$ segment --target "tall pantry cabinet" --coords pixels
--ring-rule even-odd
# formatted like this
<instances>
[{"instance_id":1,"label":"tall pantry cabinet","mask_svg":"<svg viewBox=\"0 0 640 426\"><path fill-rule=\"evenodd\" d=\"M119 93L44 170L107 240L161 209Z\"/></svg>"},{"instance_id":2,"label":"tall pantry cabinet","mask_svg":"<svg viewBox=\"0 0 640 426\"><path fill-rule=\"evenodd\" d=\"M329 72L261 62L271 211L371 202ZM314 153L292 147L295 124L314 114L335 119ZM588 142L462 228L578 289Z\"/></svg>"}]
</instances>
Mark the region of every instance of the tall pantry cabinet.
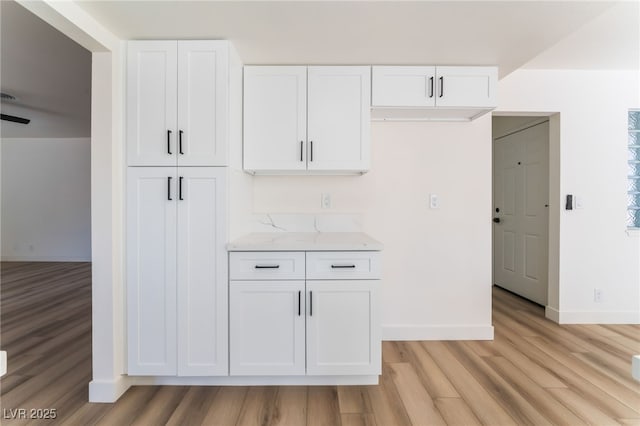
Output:
<instances>
[{"instance_id":1,"label":"tall pantry cabinet","mask_svg":"<svg viewBox=\"0 0 640 426\"><path fill-rule=\"evenodd\" d=\"M127 74L127 101L126 271L128 374L162 376L205 376L228 375L228 351L227 260L225 246L227 239L227 192L230 113L229 101L230 75L236 67L242 71L230 44L225 41L175 41L132 41L128 43Z\"/></svg>"}]
</instances>

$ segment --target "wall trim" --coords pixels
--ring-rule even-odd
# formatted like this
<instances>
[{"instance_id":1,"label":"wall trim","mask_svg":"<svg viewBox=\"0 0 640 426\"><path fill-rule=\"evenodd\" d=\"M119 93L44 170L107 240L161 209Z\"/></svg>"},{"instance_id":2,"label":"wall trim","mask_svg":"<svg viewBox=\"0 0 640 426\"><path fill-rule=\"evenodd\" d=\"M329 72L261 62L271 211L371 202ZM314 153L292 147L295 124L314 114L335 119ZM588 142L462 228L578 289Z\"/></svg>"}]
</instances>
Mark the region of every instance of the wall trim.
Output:
<instances>
[{"instance_id":1,"label":"wall trim","mask_svg":"<svg viewBox=\"0 0 640 426\"><path fill-rule=\"evenodd\" d=\"M545 316L549 319L560 324L640 324L640 311L559 311L553 308L545 307Z\"/></svg>"},{"instance_id":2,"label":"wall trim","mask_svg":"<svg viewBox=\"0 0 640 426\"><path fill-rule=\"evenodd\" d=\"M494 327L491 325L444 325L440 326L426 325L382 325L382 340L389 341L434 340L493 340L494 336Z\"/></svg>"},{"instance_id":3,"label":"wall trim","mask_svg":"<svg viewBox=\"0 0 640 426\"><path fill-rule=\"evenodd\" d=\"M118 376L112 381L100 381L92 380L89 384L89 402L94 403L112 403L117 401L129 388L135 384L131 377L125 376Z\"/></svg>"},{"instance_id":4,"label":"wall trim","mask_svg":"<svg viewBox=\"0 0 640 426\"><path fill-rule=\"evenodd\" d=\"M80 257L72 256L74 257L56 256L32 256L34 257L26 256L1 256L0 261L5 262L91 262L91 257Z\"/></svg>"},{"instance_id":5,"label":"wall trim","mask_svg":"<svg viewBox=\"0 0 640 426\"><path fill-rule=\"evenodd\" d=\"M550 320L556 323L560 323L560 312L556 309L552 307L546 305L545 310L545 317Z\"/></svg>"}]
</instances>

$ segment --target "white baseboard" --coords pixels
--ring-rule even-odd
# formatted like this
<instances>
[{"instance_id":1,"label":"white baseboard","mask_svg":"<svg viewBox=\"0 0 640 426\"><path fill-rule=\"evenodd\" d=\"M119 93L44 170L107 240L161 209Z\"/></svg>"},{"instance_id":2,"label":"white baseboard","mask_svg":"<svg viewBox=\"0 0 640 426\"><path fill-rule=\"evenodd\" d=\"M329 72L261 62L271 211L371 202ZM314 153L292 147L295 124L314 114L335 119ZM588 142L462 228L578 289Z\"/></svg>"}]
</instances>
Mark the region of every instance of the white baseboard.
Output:
<instances>
[{"instance_id":1,"label":"white baseboard","mask_svg":"<svg viewBox=\"0 0 640 426\"><path fill-rule=\"evenodd\" d=\"M89 402L96 403L112 403L117 401L121 395L125 393L134 383L129 376L120 376L111 381L100 381L92 380L89 384Z\"/></svg>"},{"instance_id":2,"label":"white baseboard","mask_svg":"<svg viewBox=\"0 0 640 426\"><path fill-rule=\"evenodd\" d=\"M547 306L545 309L545 317L559 324L640 324L640 311L560 311L554 308Z\"/></svg>"},{"instance_id":3,"label":"white baseboard","mask_svg":"<svg viewBox=\"0 0 640 426\"><path fill-rule=\"evenodd\" d=\"M551 320L560 324L640 324L640 312L636 311L559 311L547 306L545 309L545 316Z\"/></svg>"},{"instance_id":4,"label":"white baseboard","mask_svg":"<svg viewBox=\"0 0 640 426\"><path fill-rule=\"evenodd\" d=\"M636 355L632 357L632 377L636 380L640 382L640 355Z\"/></svg>"},{"instance_id":5,"label":"white baseboard","mask_svg":"<svg viewBox=\"0 0 640 426\"><path fill-rule=\"evenodd\" d=\"M60 256L12 256L1 256L0 261L5 262L91 262L91 257L77 256L70 257Z\"/></svg>"},{"instance_id":6,"label":"white baseboard","mask_svg":"<svg viewBox=\"0 0 640 426\"><path fill-rule=\"evenodd\" d=\"M419 325L383 325L382 330L382 340L391 341L434 340L493 340L494 336L494 328L490 325L466 325L459 326L445 325L441 326Z\"/></svg>"},{"instance_id":7,"label":"white baseboard","mask_svg":"<svg viewBox=\"0 0 640 426\"><path fill-rule=\"evenodd\" d=\"M335 376L309 376L304 375L300 376L221 376L201 377L155 376L129 376L131 385L141 386L150 385L193 386L268 386L272 385L283 386L316 386L339 385L377 385L379 382L379 375L355 375L351 376L347 375Z\"/></svg>"}]
</instances>

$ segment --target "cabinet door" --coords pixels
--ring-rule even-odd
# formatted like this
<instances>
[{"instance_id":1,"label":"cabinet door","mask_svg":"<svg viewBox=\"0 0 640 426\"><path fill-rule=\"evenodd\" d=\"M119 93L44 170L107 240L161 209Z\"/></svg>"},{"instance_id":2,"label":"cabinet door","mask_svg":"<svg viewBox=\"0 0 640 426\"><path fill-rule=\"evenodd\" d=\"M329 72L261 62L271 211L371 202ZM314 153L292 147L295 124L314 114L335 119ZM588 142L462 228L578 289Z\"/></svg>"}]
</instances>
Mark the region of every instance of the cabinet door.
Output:
<instances>
[{"instance_id":1,"label":"cabinet door","mask_svg":"<svg viewBox=\"0 0 640 426\"><path fill-rule=\"evenodd\" d=\"M376 296L378 280L358 281L320 280L318 281L307 281L308 304L307 313L307 375L364 375L381 373L381 345Z\"/></svg>"},{"instance_id":2,"label":"cabinet door","mask_svg":"<svg viewBox=\"0 0 640 426\"><path fill-rule=\"evenodd\" d=\"M305 310L304 281L230 281L230 375L305 375Z\"/></svg>"},{"instance_id":3,"label":"cabinet door","mask_svg":"<svg viewBox=\"0 0 640 426\"><path fill-rule=\"evenodd\" d=\"M177 41L132 41L128 42L126 103L127 107L126 127L128 166L165 166L176 165L177 145L176 140L177 78Z\"/></svg>"},{"instance_id":4,"label":"cabinet door","mask_svg":"<svg viewBox=\"0 0 640 426\"><path fill-rule=\"evenodd\" d=\"M308 68L308 169L328 171L365 171L369 169L370 155L370 66L347 67L318 66Z\"/></svg>"},{"instance_id":5,"label":"cabinet door","mask_svg":"<svg viewBox=\"0 0 640 426\"><path fill-rule=\"evenodd\" d=\"M497 107L497 102L496 94L497 90L497 68L493 67L442 67L438 66L436 69L436 105L439 107Z\"/></svg>"},{"instance_id":6,"label":"cabinet door","mask_svg":"<svg viewBox=\"0 0 640 426\"><path fill-rule=\"evenodd\" d=\"M227 271L225 202L226 198L226 168L204 167L179 167L177 181L178 228L177 237L177 290L178 312L178 375L189 376L228 375Z\"/></svg>"},{"instance_id":7,"label":"cabinet door","mask_svg":"<svg viewBox=\"0 0 640 426\"><path fill-rule=\"evenodd\" d=\"M127 184L127 263L126 272L128 336L128 375L176 375L176 188L176 167L128 167Z\"/></svg>"},{"instance_id":8,"label":"cabinet door","mask_svg":"<svg viewBox=\"0 0 640 426\"><path fill-rule=\"evenodd\" d=\"M227 166L227 148L228 94L228 53L226 41L178 41L178 136L178 166Z\"/></svg>"},{"instance_id":9,"label":"cabinet door","mask_svg":"<svg viewBox=\"0 0 640 426\"><path fill-rule=\"evenodd\" d=\"M372 106L379 107L404 107L408 106L423 107L435 106L435 66L374 66L372 69Z\"/></svg>"},{"instance_id":10,"label":"cabinet door","mask_svg":"<svg viewBox=\"0 0 640 426\"><path fill-rule=\"evenodd\" d=\"M244 169L250 171L285 171L306 170L307 113L306 108L307 99L306 88L306 66L246 66L244 70Z\"/></svg>"}]
</instances>

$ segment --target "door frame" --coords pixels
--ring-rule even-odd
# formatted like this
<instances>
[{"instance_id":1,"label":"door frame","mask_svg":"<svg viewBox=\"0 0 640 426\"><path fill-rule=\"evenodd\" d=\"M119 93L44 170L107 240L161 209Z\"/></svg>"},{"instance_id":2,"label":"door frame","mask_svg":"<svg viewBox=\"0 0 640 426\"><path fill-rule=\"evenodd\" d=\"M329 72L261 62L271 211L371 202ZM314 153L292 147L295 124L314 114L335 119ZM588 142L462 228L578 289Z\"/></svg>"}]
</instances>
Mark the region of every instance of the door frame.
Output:
<instances>
[{"instance_id":1,"label":"door frame","mask_svg":"<svg viewBox=\"0 0 640 426\"><path fill-rule=\"evenodd\" d=\"M547 304L545 308L545 316L555 322L559 322L560 270L559 258L560 252L560 225L562 208L560 174L560 112L524 111L501 111L492 113L492 117L531 117L532 120L523 125L510 130L510 133L522 130L545 120L549 120L549 173L548 244L548 277ZM492 128L492 139L491 143L492 155L492 166L491 217L493 217L493 161L494 137ZM494 234L492 230L491 244L492 248L491 263L491 271L492 285L494 281ZM535 117L541 118L537 121Z\"/></svg>"}]
</instances>

